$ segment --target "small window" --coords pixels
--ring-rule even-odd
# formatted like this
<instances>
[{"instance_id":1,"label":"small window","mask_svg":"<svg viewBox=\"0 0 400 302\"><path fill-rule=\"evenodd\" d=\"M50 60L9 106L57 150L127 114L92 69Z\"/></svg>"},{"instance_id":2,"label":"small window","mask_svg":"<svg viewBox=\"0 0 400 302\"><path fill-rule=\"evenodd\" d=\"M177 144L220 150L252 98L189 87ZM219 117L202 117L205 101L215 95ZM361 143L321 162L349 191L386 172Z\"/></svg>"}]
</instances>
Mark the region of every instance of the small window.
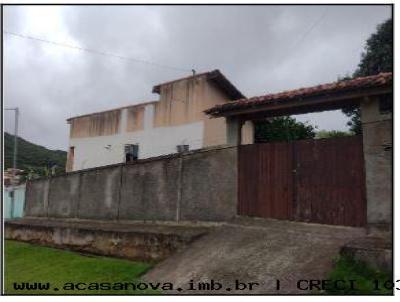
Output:
<instances>
[{"instance_id":1,"label":"small window","mask_svg":"<svg viewBox=\"0 0 400 302\"><path fill-rule=\"evenodd\" d=\"M126 163L134 161L138 159L138 157L139 145L135 144L128 144L126 145L125 146L125 161Z\"/></svg>"},{"instance_id":2,"label":"small window","mask_svg":"<svg viewBox=\"0 0 400 302\"><path fill-rule=\"evenodd\" d=\"M393 109L393 96L391 93L390 95L386 95L381 97L379 101L379 110L380 114L385 114L392 113Z\"/></svg>"},{"instance_id":3,"label":"small window","mask_svg":"<svg viewBox=\"0 0 400 302\"><path fill-rule=\"evenodd\" d=\"M177 145L177 152L180 153L189 151L189 145Z\"/></svg>"}]
</instances>

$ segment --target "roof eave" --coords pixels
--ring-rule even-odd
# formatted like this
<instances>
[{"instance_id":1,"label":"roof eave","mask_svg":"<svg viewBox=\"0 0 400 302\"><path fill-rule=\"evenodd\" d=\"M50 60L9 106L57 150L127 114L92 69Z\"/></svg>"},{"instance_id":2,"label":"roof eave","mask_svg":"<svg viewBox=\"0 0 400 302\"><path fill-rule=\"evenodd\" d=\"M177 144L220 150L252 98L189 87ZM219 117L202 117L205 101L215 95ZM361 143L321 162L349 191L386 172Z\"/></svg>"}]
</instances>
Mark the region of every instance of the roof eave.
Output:
<instances>
[{"instance_id":1,"label":"roof eave","mask_svg":"<svg viewBox=\"0 0 400 302\"><path fill-rule=\"evenodd\" d=\"M218 70L214 70L208 74L207 79L213 81L221 88L227 93L232 100L238 100L246 97L245 96Z\"/></svg>"},{"instance_id":2,"label":"roof eave","mask_svg":"<svg viewBox=\"0 0 400 302\"><path fill-rule=\"evenodd\" d=\"M299 114L307 112L314 112L339 109L344 107L358 104L363 97L386 94L392 92L392 85L388 84L380 87L373 87L348 90L301 97L296 97L289 99L282 99L259 104L255 103L245 104L229 108L223 108L213 107L203 111L208 115L215 117L222 117L254 114L258 112L263 111L265 115L275 112L284 112L292 114ZM305 110L306 107L309 110Z\"/></svg>"}]
</instances>

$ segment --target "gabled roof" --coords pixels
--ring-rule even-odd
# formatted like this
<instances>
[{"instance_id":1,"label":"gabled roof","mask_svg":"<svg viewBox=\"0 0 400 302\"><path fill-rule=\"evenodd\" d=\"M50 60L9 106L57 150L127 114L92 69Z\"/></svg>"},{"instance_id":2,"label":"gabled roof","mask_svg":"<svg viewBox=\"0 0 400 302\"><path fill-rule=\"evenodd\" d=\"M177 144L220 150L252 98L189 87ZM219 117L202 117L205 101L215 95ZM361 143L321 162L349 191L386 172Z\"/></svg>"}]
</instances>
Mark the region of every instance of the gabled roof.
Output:
<instances>
[{"instance_id":1,"label":"gabled roof","mask_svg":"<svg viewBox=\"0 0 400 302\"><path fill-rule=\"evenodd\" d=\"M212 71L201 73L186 77L167 82L154 86L152 92L155 93L160 93L161 86L171 84L180 81L203 76L206 76L208 80L214 83L226 93L233 100L241 99L246 97L222 74L218 69Z\"/></svg>"},{"instance_id":2,"label":"gabled roof","mask_svg":"<svg viewBox=\"0 0 400 302\"><path fill-rule=\"evenodd\" d=\"M377 75L356 78L354 79L331 83L305 88L296 89L273 94L269 94L261 96L246 98L223 104L217 105L204 111L207 114L215 116L221 116L228 115L235 111L257 108L261 107L265 108L279 104L292 104L294 106L301 101L308 99L319 97L326 97L332 95L336 95L340 93L345 93L366 90L371 88L392 87L393 77L392 73L381 73Z\"/></svg>"}]
</instances>

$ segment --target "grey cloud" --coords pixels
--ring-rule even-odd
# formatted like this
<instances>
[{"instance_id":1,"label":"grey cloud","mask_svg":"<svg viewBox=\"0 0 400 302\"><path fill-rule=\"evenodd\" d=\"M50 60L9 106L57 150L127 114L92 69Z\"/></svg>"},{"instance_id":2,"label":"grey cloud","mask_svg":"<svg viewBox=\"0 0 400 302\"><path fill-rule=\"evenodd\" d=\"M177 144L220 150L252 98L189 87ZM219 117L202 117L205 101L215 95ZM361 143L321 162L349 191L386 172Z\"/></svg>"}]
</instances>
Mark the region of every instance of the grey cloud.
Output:
<instances>
[{"instance_id":1,"label":"grey cloud","mask_svg":"<svg viewBox=\"0 0 400 302\"><path fill-rule=\"evenodd\" d=\"M23 6L5 8L4 29L63 42L69 36L75 45L188 69L195 68L198 72L219 68L246 96L251 96L334 81L338 76L353 72L359 61L365 40L375 31L376 25L390 17L390 6L274 6L62 6L60 18L61 24L52 26L52 17L27 18L32 11ZM161 82L188 75L189 73L87 53L5 35L5 106L21 106L21 134L24 138L51 148L67 149L68 140L68 126L65 119L72 116L106 109L158 98L151 91L152 86ZM298 118L319 125L319 129L345 129L346 118L339 112L304 115ZM12 115L8 113L5 117L6 130L12 131ZM325 13L324 17L308 34L304 36L310 28ZM43 32L43 24L48 21L49 32ZM38 21L41 25L41 32L34 34Z\"/></svg>"}]
</instances>

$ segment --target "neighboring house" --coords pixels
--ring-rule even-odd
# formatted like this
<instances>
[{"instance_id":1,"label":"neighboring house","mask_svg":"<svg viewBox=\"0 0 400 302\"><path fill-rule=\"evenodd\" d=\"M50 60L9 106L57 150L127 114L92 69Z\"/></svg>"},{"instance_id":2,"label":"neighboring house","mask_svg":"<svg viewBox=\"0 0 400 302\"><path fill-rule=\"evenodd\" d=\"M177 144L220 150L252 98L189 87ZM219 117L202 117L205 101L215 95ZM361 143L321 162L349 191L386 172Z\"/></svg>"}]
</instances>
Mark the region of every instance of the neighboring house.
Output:
<instances>
[{"instance_id":1,"label":"neighboring house","mask_svg":"<svg viewBox=\"0 0 400 302\"><path fill-rule=\"evenodd\" d=\"M5 170L3 174L4 182L4 186L17 185L21 183L21 175L23 174L24 170L18 169L9 168Z\"/></svg>"},{"instance_id":2,"label":"neighboring house","mask_svg":"<svg viewBox=\"0 0 400 302\"><path fill-rule=\"evenodd\" d=\"M8 219L9 218L18 218L23 217L24 206L25 200L25 194L26 186L24 183L16 186L4 186L3 196L4 218ZM14 194L14 200L12 200L12 194Z\"/></svg>"},{"instance_id":3,"label":"neighboring house","mask_svg":"<svg viewBox=\"0 0 400 302\"><path fill-rule=\"evenodd\" d=\"M198 149L213 146L226 144L226 123L224 118L208 118L203 111L216 105L245 97L219 70L215 70L153 86L153 92L159 94L159 100L70 118L66 121L70 124L70 136L68 157L66 171L73 171L173 153L186 150ZM243 126L243 143L251 143L253 139L253 125L249 123Z\"/></svg>"}]
</instances>

